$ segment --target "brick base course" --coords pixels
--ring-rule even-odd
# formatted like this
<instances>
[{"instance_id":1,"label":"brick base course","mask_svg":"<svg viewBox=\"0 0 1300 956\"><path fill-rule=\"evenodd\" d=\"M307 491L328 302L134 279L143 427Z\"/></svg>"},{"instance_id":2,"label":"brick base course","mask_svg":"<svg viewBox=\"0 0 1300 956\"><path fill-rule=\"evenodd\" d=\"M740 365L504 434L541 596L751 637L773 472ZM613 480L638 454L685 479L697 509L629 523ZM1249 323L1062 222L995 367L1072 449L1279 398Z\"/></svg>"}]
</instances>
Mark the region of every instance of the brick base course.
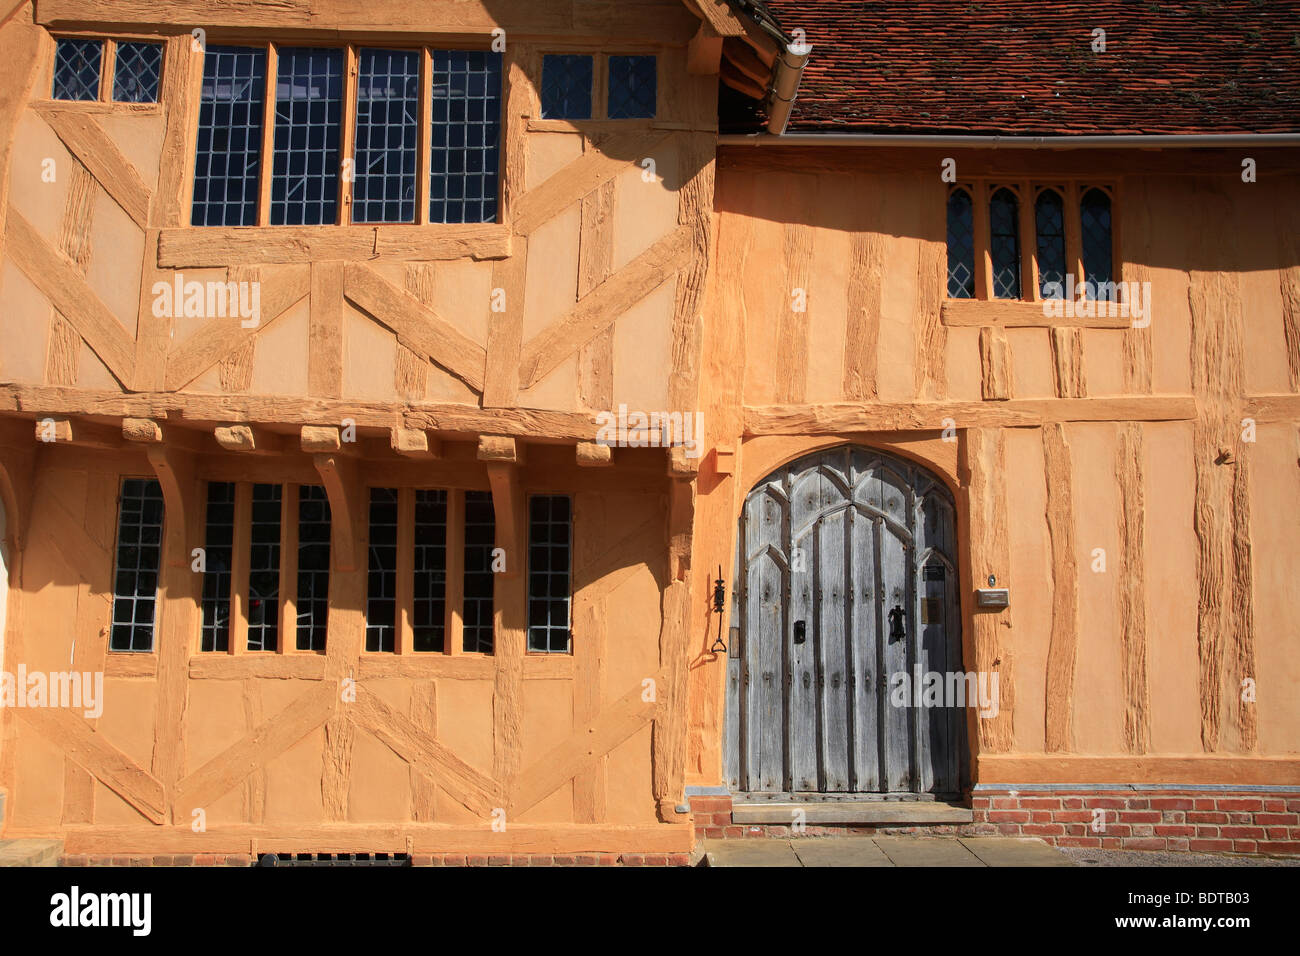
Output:
<instances>
[{"instance_id":1,"label":"brick base course","mask_svg":"<svg viewBox=\"0 0 1300 956\"><path fill-rule=\"evenodd\" d=\"M689 866L689 854L628 854L524 855L479 855L463 854L413 854L412 863L417 866ZM255 861L249 854L226 855L203 854L199 855L63 855L59 861L59 866L253 866Z\"/></svg>"},{"instance_id":2,"label":"brick base course","mask_svg":"<svg viewBox=\"0 0 1300 956\"><path fill-rule=\"evenodd\" d=\"M731 819L732 798L726 794L690 797L697 840L710 839L893 835L898 834L1035 837L1055 846L1112 849L1300 855L1300 794L1231 791L1178 790L1083 790L1064 787L1055 791L981 790L972 795L973 824L897 827L808 825L796 833L790 825L737 825Z\"/></svg>"}]
</instances>

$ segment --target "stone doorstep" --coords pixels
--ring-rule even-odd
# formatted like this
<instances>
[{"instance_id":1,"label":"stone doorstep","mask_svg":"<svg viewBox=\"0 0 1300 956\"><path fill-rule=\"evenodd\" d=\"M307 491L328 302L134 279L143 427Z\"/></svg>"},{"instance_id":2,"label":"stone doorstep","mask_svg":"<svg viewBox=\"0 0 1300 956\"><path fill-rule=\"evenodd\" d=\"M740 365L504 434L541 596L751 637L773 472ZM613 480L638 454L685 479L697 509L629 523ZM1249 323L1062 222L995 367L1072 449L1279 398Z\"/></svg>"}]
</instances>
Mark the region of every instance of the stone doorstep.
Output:
<instances>
[{"instance_id":1,"label":"stone doorstep","mask_svg":"<svg viewBox=\"0 0 1300 956\"><path fill-rule=\"evenodd\" d=\"M0 867L57 867L63 846L62 840L44 839L16 839L12 840L0 840Z\"/></svg>"},{"instance_id":2,"label":"stone doorstep","mask_svg":"<svg viewBox=\"0 0 1300 956\"><path fill-rule=\"evenodd\" d=\"M930 825L959 825L973 823L973 810L957 804L925 801L861 801L857 802L796 803L792 802L737 803L732 806L732 819L734 824L762 824L791 825L796 811L804 811L803 822L809 825L833 824L838 825L919 826Z\"/></svg>"}]
</instances>

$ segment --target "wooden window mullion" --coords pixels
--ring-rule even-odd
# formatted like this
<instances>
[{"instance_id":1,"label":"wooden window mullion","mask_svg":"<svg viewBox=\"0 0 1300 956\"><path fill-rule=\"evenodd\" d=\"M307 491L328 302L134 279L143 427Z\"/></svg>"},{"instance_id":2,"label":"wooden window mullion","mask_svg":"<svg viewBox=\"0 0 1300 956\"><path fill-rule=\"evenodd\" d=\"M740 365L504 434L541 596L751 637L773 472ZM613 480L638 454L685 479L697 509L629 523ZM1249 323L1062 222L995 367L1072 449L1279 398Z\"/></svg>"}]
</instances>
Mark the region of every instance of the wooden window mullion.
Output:
<instances>
[{"instance_id":1,"label":"wooden window mullion","mask_svg":"<svg viewBox=\"0 0 1300 956\"><path fill-rule=\"evenodd\" d=\"M1031 183L1026 182L1018 184L1020 193L1018 206L1019 220L1021 275L1021 298L1026 301L1040 301L1037 261L1037 245L1036 200Z\"/></svg>"},{"instance_id":2,"label":"wooden window mullion","mask_svg":"<svg viewBox=\"0 0 1300 956\"><path fill-rule=\"evenodd\" d=\"M1081 209L1080 207L1081 195L1078 181L1069 181L1064 187L1066 250L1066 259L1067 273L1073 273L1076 288L1082 284L1084 280L1082 256Z\"/></svg>"},{"instance_id":3,"label":"wooden window mullion","mask_svg":"<svg viewBox=\"0 0 1300 956\"><path fill-rule=\"evenodd\" d=\"M359 63L358 48L351 44L345 47L344 93L342 106L340 148L339 156L342 169L339 178L339 201L338 224L348 224L352 222L352 209L355 178L357 174L355 166L356 142L356 120L359 103Z\"/></svg>"},{"instance_id":4,"label":"wooden window mullion","mask_svg":"<svg viewBox=\"0 0 1300 956\"><path fill-rule=\"evenodd\" d=\"M454 655L463 654L464 537L465 494L462 489L450 489L447 496L446 529L446 550L445 565L446 569L445 602L444 653Z\"/></svg>"},{"instance_id":5,"label":"wooden window mullion","mask_svg":"<svg viewBox=\"0 0 1300 956\"><path fill-rule=\"evenodd\" d=\"M431 48L421 48L421 59L419 103L419 116L415 222L422 225L430 223L430 203L433 111L432 96L432 75L433 65Z\"/></svg>"},{"instance_id":6,"label":"wooden window mullion","mask_svg":"<svg viewBox=\"0 0 1300 956\"><path fill-rule=\"evenodd\" d=\"M278 652L283 654L297 650L297 576L299 533L299 485L286 483L282 491L281 529L279 627Z\"/></svg>"},{"instance_id":7,"label":"wooden window mullion","mask_svg":"<svg viewBox=\"0 0 1300 956\"><path fill-rule=\"evenodd\" d=\"M977 180L972 186L975 275L975 298L981 300L992 300L993 294L989 205L991 196L989 183Z\"/></svg>"},{"instance_id":8,"label":"wooden window mullion","mask_svg":"<svg viewBox=\"0 0 1300 956\"><path fill-rule=\"evenodd\" d=\"M395 596L395 652L399 655L409 655L413 653L414 577L414 554L415 496L413 488L399 488L398 493L398 517Z\"/></svg>"},{"instance_id":9,"label":"wooden window mullion","mask_svg":"<svg viewBox=\"0 0 1300 956\"><path fill-rule=\"evenodd\" d=\"M101 58L101 73L99 95L99 102L112 102L112 86L116 59L117 43L115 39L105 39Z\"/></svg>"},{"instance_id":10,"label":"wooden window mullion","mask_svg":"<svg viewBox=\"0 0 1300 956\"><path fill-rule=\"evenodd\" d=\"M231 602L228 653L233 654L243 654L247 651L252 511L252 483L239 481L236 486L235 509L231 564Z\"/></svg>"},{"instance_id":11,"label":"wooden window mullion","mask_svg":"<svg viewBox=\"0 0 1300 956\"><path fill-rule=\"evenodd\" d=\"M265 66L265 87L261 152L261 175L259 184L258 219L258 225L267 226L270 222L271 189L274 172L274 138L278 68L278 49L274 43L267 43Z\"/></svg>"}]
</instances>

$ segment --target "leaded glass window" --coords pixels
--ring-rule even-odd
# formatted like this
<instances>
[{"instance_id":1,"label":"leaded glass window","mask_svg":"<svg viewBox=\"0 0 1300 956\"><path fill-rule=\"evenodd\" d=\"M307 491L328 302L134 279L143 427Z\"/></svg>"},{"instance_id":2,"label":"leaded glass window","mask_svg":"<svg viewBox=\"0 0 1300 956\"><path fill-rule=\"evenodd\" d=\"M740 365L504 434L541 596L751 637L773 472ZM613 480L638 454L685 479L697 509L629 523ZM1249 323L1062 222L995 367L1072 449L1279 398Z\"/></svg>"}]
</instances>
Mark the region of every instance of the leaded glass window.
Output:
<instances>
[{"instance_id":1,"label":"leaded glass window","mask_svg":"<svg viewBox=\"0 0 1300 956\"><path fill-rule=\"evenodd\" d=\"M593 110L592 99L594 69L594 57L590 55L554 54L544 56L541 95L542 119L591 119Z\"/></svg>"},{"instance_id":2,"label":"leaded glass window","mask_svg":"<svg viewBox=\"0 0 1300 956\"><path fill-rule=\"evenodd\" d=\"M58 40L56 46L52 97L57 100L94 101L99 98L100 81L104 44L103 40L89 39L65 38Z\"/></svg>"},{"instance_id":3,"label":"leaded glass window","mask_svg":"<svg viewBox=\"0 0 1300 956\"><path fill-rule=\"evenodd\" d=\"M413 651L418 652L440 652L444 651L447 532L447 491L419 489L415 491L414 520Z\"/></svg>"},{"instance_id":4,"label":"leaded glass window","mask_svg":"<svg viewBox=\"0 0 1300 956\"><path fill-rule=\"evenodd\" d=\"M192 219L194 225L219 226L250 226L257 222L265 76L265 50L244 47L208 46L204 56L204 70L200 98Z\"/></svg>"},{"instance_id":5,"label":"leaded glass window","mask_svg":"<svg viewBox=\"0 0 1300 956\"><path fill-rule=\"evenodd\" d=\"M571 650L570 613L571 527L571 500L564 495L537 495L530 499L528 588L528 651L533 652L567 653Z\"/></svg>"},{"instance_id":6,"label":"leaded glass window","mask_svg":"<svg viewBox=\"0 0 1300 956\"><path fill-rule=\"evenodd\" d=\"M430 199L430 221L434 223L490 223L497 218L501 116L501 54L477 51L433 51L432 140Z\"/></svg>"},{"instance_id":7,"label":"leaded glass window","mask_svg":"<svg viewBox=\"0 0 1300 956\"><path fill-rule=\"evenodd\" d=\"M282 490L279 484L259 484L252 487L248 599L248 630L247 651L276 651L278 647Z\"/></svg>"},{"instance_id":8,"label":"leaded glass window","mask_svg":"<svg viewBox=\"0 0 1300 956\"><path fill-rule=\"evenodd\" d=\"M610 56L608 62L608 115L610 119L653 118L656 112L657 88L657 60L655 56Z\"/></svg>"},{"instance_id":9,"label":"leaded glass window","mask_svg":"<svg viewBox=\"0 0 1300 956\"><path fill-rule=\"evenodd\" d=\"M1082 250L1085 278L1094 292L1099 284L1113 282L1113 245L1111 199L1105 191L1097 188L1090 188L1084 194L1080 203Z\"/></svg>"},{"instance_id":10,"label":"leaded glass window","mask_svg":"<svg viewBox=\"0 0 1300 956\"><path fill-rule=\"evenodd\" d=\"M1020 299L1020 251L1018 229L1018 202L1015 192L1004 187L994 192L990 202L990 252L992 263L993 295L1000 299Z\"/></svg>"},{"instance_id":11,"label":"leaded glass window","mask_svg":"<svg viewBox=\"0 0 1300 956\"><path fill-rule=\"evenodd\" d=\"M296 649L304 651L322 651L326 649L331 546L331 510L325 489L321 486L304 485L299 488L296 611Z\"/></svg>"},{"instance_id":12,"label":"leaded glass window","mask_svg":"<svg viewBox=\"0 0 1300 956\"><path fill-rule=\"evenodd\" d=\"M158 102L164 46L158 43L124 41L117 44L114 69L113 100L119 102L144 103Z\"/></svg>"},{"instance_id":13,"label":"leaded glass window","mask_svg":"<svg viewBox=\"0 0 1300 956\"><path fill-rule=\"evenodd\" d=\"M200 649L204 652L227 652L229 648L229 637L236 485L232 482L209 482L207 486L206 525Z\"/></svg>"},{"instance_id":14,"label":"leaded glass window","mask_svg":"<svg viewBox=\"0 0 1300 956\"><path fill-rule=\"evenodd\" d=\"M366 651L394 653L396 647L396 603L398 512L398 491L388 488L370 488L369 530L368 591L366 618Z\"/></svg>"},{"instance_id":15,"label":"leaded glass window","mask_svg":"<svg viewBox=\"0 0 1300 956\"><path fill-rule=\"evenodd\" d=\"M319 225L336 223L339 194L340 147L344 58L343 51L306 48L284 48L278 49L270 220L272 225Z\"/></svg>"},{"instance_id":16,"label":"leaded glass window","mask_svg":"<svg viewBox=\"0 0 1300 956\"><path fill-rule=\"evenodd\" d=\"M973 298L975 289L974 274L974 239L973 208L970 195L964 188L952 190L949 196L947 209L948 296L954 298Z\"/></svg>"},{"instance_id":17,"label":"leaded glass window","mask_svg":"<svg viewBox=\"0 0 1300 956\"><path fill-rule=\"evenodd\" d=\"M493 649L493 611L494 575L492 569L492 554L495 544L495 517L491 493L470 491L465 493L463 602L463 649L467 652L491 653Z\"/></svg>"},{"instance_id":18,"label":"leaded glass window","mask_svg":"<svg viewBox=\"0 0 1300 956\"><path fill-rule=\"evenodd\" d=\"M111 630L109 647L111 651L152 652L164 514L164 506L161 486L156 480L128 479L121 482Z\"/></svg>"},{"instance_id":19,"label":"leaded glass window","mask_svg":"<svg viewBox=\"0 0 1300 956\"><path fill-rule=\"evenodd\" d=\"M1035 203L1035 222L1037 245L1039 284L1039 295L1044 298L1049 298L1048 286L1054 283L1062 290L1065 284L1066 262L1066 245L1064 225L1064 206L1061 194L1052 189L1044 189L1039 194ZM1058 297L1064 292L1055 292Z\"/></svg>"},{"instance_id":20,"label":"leaded glass window","mask_svg":"<svg viewBox=\"0 0 1300 956\"><path fill-rule=\"evenodd\" d=\"M360 53L359 65L354 193L352 218L355 223L409 223L415 221L419 134L419 94L420 56L419 52L363 49Z\"/></svg>"}]
</instances>

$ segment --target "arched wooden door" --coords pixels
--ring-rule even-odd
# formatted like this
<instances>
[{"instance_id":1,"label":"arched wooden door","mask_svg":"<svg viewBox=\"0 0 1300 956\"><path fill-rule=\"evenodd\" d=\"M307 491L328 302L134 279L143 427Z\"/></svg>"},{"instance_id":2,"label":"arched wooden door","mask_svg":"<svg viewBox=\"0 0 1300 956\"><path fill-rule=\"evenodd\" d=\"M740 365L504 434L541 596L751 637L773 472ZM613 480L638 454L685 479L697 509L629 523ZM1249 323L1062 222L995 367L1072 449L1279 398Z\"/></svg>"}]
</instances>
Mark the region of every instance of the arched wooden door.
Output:
<instances>
[{"instance_id":1,"label":"arched wooden door","mask_svg":"<svg viewBox=\"0 0 1300 956\"><path fill-rule=\"evenodd\" d=\"M911 462L867 448L846 446L806 456L773 472L749 492L740 521L728 673L725 774L732 792L803 795L906 794L956 795L966 780L964 712L947 697L923 699L927 673L942 674L946 690L962 671L955 511L951 494L937 478Z\"/></svg>"}]
</instances>

